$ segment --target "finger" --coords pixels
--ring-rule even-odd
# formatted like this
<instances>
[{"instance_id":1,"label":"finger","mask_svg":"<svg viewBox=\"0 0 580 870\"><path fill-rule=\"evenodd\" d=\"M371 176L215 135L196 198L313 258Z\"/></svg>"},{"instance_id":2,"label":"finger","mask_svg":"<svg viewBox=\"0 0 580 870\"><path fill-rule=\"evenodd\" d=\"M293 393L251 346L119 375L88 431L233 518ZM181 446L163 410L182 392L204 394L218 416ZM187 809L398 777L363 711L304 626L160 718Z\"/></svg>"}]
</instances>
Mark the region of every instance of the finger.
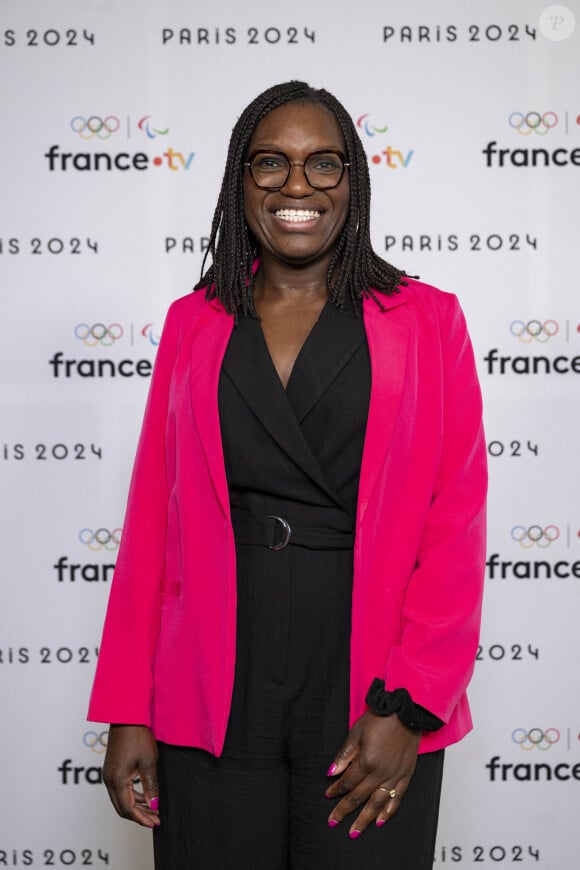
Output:
<instances>
[{"instance_id":1,"label":"finger","mask_svg":"<svg viewBox=\"0 0 580 870\"><path fill-rule=\"evenodd\" d=\"M365 804L371 795L376 789L376 781L372 781L368 779L365 779L346 794L333 809L329 816L328 823L330 827L334 827L339 824L349 815L354 812Z\"/></svg>"},{"instance_id":2,"label":"finger","mask_svg":"<svg viewBox=\"0 0 580 870\"><path fill-rule=\"evenodd\" d=\"M362 770L356 758L351 761L346 771L334 782L326 789L325 796L329 798L335 798L343 796L357 787L367 777L367 772Z\"/></svg>"},{"instance_id":3,"label":"finger","mask_svg":"<svg viewBox=\"0 0 580 870\"><path fill-rule=\"evenodd\" d=\"M145 794L142 789L141 778L139 777L133 780L133 791L135 802L142 809L146 808L149 809L149 803ZM157 807L153 807L154 811Z\"/></svg>"},{"instance_id":4,"label":"finger","mask_svg":"<svg viewBox=\"0 0 580 870\"><path fill-rule=\"evenodd\" d=\"M349 835L351 839L356 839L369 825L377 820L386 810L389 804L394 802L387 792L375 789L371 794L349 829ZM385 824L384 820L381 824Z\"/></svg>"},{"instance_id":5,"label":"finger","mask_svg":"<svg viewBox=\"0 0 580 870\"><path fill-rule=\"evenodd\" d=\"M335 756L327 772L327 776L336 776L342 773L348 766L356 756L357 752L357 747L353 741L347 741L341 748Z\"/></svg>"},{"instance_id":6,"label":"finger","mask_svg":"<svg viewBox=\"0 0 580 870\"><path fill-rule=\"evenodd\" d=\"M150 810L148 806L142 803L143 798L139 799L133 785L132 778L128 781L113 780L106 783L110 798L118 814L122 817L128 819L146 827L151 828L159 824L158 814Z\"/></svg>"},{"instance_id":7,"label":"finger","mask_svg":"<svg viewBox=\"0 0 580 870\"><path fill-rule=\"evenodd\" d=\"M397 812L404 794L403 787L398 789L382 786L375 789L351 826L349 833L350 839L355 839L374 821L377 827L381 827Z\"/></svg>"},{"instance_id":8,"label":"finger","mask_svg":"<svg viewBox=\"0 0 580 870\"><path fill-rule=\"evenodd\" d=\"M377 827L381 827L395 815L404 797L406 789L406 784L400 783L399 786L394 789L395 794L394 796L388 795L387 800L384 806L377 814L375 822Z\"/></svg>"},{"instance_id":9,"label":"finger","mask_svg":"<svg viewBox=\"0 0 580 870\"><path fill-rule=\"evenodd\" d=\"M144 793L139 792L134 788L133 783L129 783L126 790L126 798L123 805L125 810L125 817L143 826L150 828L157 826L159 823L159 812L150 808L148 800Z\"/></svg>"},{"instance_id":10,"label":"finger","mask_svg":"<svg viewBox=\"0 0 580 870\"><path fill-rule=\"evenodd\" d=\"M148 806L154 813L158 814L158 806L159 790L156 759L148 762L140 764L140 772L143 789L143 793Z\"/></svg>"}]
</instances>

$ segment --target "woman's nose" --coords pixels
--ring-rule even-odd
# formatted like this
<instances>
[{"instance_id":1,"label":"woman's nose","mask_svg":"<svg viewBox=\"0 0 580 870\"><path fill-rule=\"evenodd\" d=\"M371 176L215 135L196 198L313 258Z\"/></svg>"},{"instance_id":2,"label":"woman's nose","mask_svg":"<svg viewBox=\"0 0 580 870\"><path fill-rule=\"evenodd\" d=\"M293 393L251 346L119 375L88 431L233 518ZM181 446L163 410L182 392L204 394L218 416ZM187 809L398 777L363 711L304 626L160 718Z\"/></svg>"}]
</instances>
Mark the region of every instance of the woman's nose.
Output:
<instances>
[{"instance_id":1,"label":"woman's nose","mask_svg":"<svg viewBox=\"0 0 580 870\"><path fill-rule=\"evenodd\" d=\"M288 177L285 183L280 190L295 197L300 197L309 195L314 188L310 184L306 176L304 164L301 162L294 162L290 164L290 169Z\"/></svg>"}]
</instances>

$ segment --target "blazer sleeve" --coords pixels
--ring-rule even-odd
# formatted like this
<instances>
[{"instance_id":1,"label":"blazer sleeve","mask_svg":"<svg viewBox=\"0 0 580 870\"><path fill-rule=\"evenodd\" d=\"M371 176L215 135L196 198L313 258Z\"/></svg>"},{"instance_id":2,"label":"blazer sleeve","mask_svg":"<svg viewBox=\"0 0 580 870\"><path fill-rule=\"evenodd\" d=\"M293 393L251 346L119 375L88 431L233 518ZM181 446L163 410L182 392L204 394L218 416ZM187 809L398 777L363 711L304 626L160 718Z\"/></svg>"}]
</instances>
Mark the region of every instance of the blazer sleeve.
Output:
<instances>
[{"instance_id":1,"label":"blazer sleeve","mask_svg":"<svg viewBox=\"0 0 580 870\"><path fill-rule=\"evenodd\" d=\"M450 294L438 294L436 303L440 310L442 399L443 407L440 457L431 502L421 537L414 569L406 591L402 612L402 632L400 644L392 648L386 670L385 689L407 688L413 700L447 723L473 673L479 635L485 561L487 454L482 421L482 401L473 352L464 317L456 297Z\"/></svg>"},{"instance_id":2,"label":"blazer sleeve","mask_svg":"<svg viewBox=\"0 0 580 870\"><path fill-rule=\"evenodd\" d=\"M158 348L131 480L120 548L112 583L89 708L88 717L91 721L151 725L152 662L160 624L160 586L164 571L168 497L165 439L168 412L170 382L179 345L180 326L178 312L179 303L173 303L168 312Z\"/></svg>"}]
</instances>

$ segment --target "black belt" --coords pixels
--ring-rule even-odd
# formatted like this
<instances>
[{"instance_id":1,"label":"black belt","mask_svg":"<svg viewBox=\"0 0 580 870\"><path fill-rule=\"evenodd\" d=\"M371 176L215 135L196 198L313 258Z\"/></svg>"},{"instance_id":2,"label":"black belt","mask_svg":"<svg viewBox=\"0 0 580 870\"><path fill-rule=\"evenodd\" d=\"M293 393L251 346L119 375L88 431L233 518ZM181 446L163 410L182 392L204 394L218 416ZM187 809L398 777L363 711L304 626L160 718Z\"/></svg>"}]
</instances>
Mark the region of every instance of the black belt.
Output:
<instances>
[{"instance_id":1,"label":"black belt","mask_svg":"<svg viewBox=\"0 0 580 870\"><path fill-rule=\"evenodd\" d=\"M342 532L329 529L311 527L307 528L291 525L285 518L275 515L269 515L259 518L245 515L241 517L234 514L232 520L235 542L241 544L263 546L273 550L280 550L291 544L317 549L353 549L355 536L353 532Z\"/></svg>"}]
</instances>

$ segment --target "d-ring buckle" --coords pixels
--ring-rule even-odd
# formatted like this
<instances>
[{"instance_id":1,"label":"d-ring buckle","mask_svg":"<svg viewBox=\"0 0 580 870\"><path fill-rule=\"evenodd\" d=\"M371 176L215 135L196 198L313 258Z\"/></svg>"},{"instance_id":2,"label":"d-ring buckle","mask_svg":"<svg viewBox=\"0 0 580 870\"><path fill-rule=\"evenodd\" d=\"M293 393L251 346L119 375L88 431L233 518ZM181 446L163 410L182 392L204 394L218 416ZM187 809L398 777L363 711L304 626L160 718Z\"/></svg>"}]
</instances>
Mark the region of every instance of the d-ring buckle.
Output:
<instances>
[{"instance_id":1,"label":"d-ring buckle","mask_svg":"<svg viewBox=\"0 0 580 870\"><path fill-rule=\"evenodd\" d=\"M274 519L282 525L284 531L285 537L282 541L273 545L269 545L269 549L277 551L283 549L288 545L292 531L290 526L288 522L284 519L276 515L267 515L266 518L270 518Z\"/></svg>"}]
</instances>

